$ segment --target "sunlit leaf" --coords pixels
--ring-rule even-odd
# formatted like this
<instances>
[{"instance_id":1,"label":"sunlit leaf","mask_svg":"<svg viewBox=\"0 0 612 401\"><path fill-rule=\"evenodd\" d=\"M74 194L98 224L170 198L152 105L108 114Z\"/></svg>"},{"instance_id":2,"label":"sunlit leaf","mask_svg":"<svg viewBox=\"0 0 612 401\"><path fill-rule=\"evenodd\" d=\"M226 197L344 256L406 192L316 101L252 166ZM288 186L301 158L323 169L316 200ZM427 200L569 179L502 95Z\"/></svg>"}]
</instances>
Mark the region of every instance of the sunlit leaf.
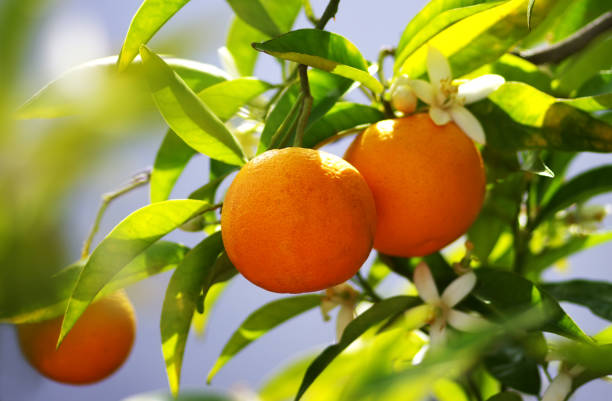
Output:
<instances>
[{"instance_id":1,"label":"sunlit leaf","mask_svg":"<svg viewBox=\"0 0 612 401\"><path fill-rule=\"evenodd\" d=\"M198 95L211 110L215 114L223 121L227 120L238 112L239 108L245 105L251 100L265 92L272 87L269 83L253 78L238 78L231 80L225 81L209 87L200 92Z\"/></svg>"},{"instance_id":2,"label":"sunlit leaf","mask_svg":"<svg viewBox=\"0 0 612 401\"><path fill-rule=\"evenodd\" d=\"M220 356L209 373L207 381L210 382L219 370L230 360L244 348L254 341L282 323L315 307L321 303L321 295L309 294L284 298L273 301L263 306L251 314L247 318L234 333L223 349Z\"/></svg>"},{"instance_id":3,"label":"sunlit leaf","mask_svg":"<svg viewBox=\"0 0 612 401\"><path fill-rule=\"evenodd\" d=\"M62 314L66 308L67 302L82 270L87 260L81 260L57 273L46 282L51 291L43 293L40 298L33 297L28 304L20 304L18 310L1 308L0 321L15 324L28 323L50 319ZM180 262L188 250L186 246L166 241L158 241L136 257L129 263L100 290L98 297L106 295L146 278L173 268Z\"/></svg>"},{"instance_id":4,"label":"sunlit leaf","mask_svg":"<svg viewBox=\"0 0 612 401\"><path fill-rule=\"evenodd\" d=\"M583 280L573 280L554 283L545 283L540 286L559 301L565 301L586 306L595 314L612 322L612 283L607 282Z\"/></svg>"},{"instance_id":5,"label":"sunlit leaf","mask_svg":"<svg viewBox=\"0 0 612 401\"><path fill-rule=\"evenodd\" d=\"M259 53L251 46L251 43L258 42L268 39L267 35L253 28L249 25L239 18L234 18L227 35L226 43L226 47L232 57L239 74L243 76L252 76Z\"/></svg>"},{"instance_id":6,"label":"sunlit leaf","mask_svg":"<svg viewBox=\"0 0 612 401\"><path fill-rule=\"evenodd\" d=\"M232 164L239 165L244 164L246 158L239 144L236 139L223 123L210 109L180 78L162 59L143 46L141 50L145 72L155 101L162 115L170 127L183 141L196 150L212 158Z\"/></svg>"},{"instance_id":7,"label":"sunlit leaf","mask_svg":"<svg viewBox=\"0 0 612 401\"><path fill-rule=\"evenodd\" d=\"M369 74L367 63L355 45L342 36L326 31L314 29L299 29L262 43L253 44L256 50L262 51L276 57L307 65L360 82L375 92L380 93L383 89L382 84Z\"/></svg>"},{"instance_id":8,"label":"sunlit leaf","mask_svg":"<svg viewBox=\"0 0 612 401\"><path fill-rule=\"evenodd\" d=\"M411 307L421 303L420 299L414 297L404 296L396 296L384 300L375 304L362 314L353 320L345 329L339 342L326 348L310 365L305 374L295 399L299 400L304 393L327 366L345 349L371 327L378 324L391 317Z\"/></svg>"},{"instance_id":9,"label":"sunlit leaf","mask_svg":"<svg viewBox=\"0 0 612 401\"><path fill-rule=\"evenodd\" d=\"M190 251L176 269L168 285L163 305L160 324L162 347L171 392L176 396L179 390L182 362L186 343L194 312L203 287L204 285L204 299L213 281L215 275L221 273L215 270L215 262L223 249L221 234L215 233L203 240Z\"/></svg>"},{"instance_id":10,"label":"sunlit leaf","mask_svg":"<svg viewBox=\"0 0 612 401\"><path fill-rule=\"evenodd\" d=\"M58 342L60 343L101 289L118 273L137 256L162 237L180 226L193 217L206 211L212 207L208 203L195 200L172 200L156 203L146 206L132 213L119 223L100 243L93 252L81 273L68 302Z\"/></svg>"},{"instance_id":11,"label":"sunlit leaf","mask_svg":"<svg viewBox=\"0 0 612 401\"><path fill-rule=\"evenodd\" d=\"M227 0L237 16L253 27L270 36L277 36L290 30L301 7L301 0L285 0L281 1L269 0Z\"/></svg>"},{"instance_id":12,"label":"sunlit leaf","mask_svg":"<svg viewBox=\"0 0 612 401\"><path fill-rule=\"evenodd\" d=\"M487 74L497 74L503 76L508 83L515 82L521 82L529 85L543 92L550 92L551 77L534 64L522 58L512 54L506 53L496 60L477 69L460 78L471 79Z\"/></svg>"},{"instance_id":13,"label":"sunlit leaf","mask_svg":"<svg viewBox=\"0 0 612 401\"><path fill-rule=\"evenodd\" d=\"M134 16L131 22L118 59L117 64L119 70L124 70L134 58L138 55L140 46L146 44L161 27L190 0L144 0Z\"/></svg>"},{"instance_id":14,"label":"sunlit leaf","mask_svg":"<svg viewBox=\"0 0 612 401\"><path fill-rule=\"evenodd\" d=\"M178 136L172 130L168 130L165 136L156 156L151 175L150 184L150 197L151 203L167 200L177 180L189 161L197 152L189 146Z\"/></svg>"}]
</instances>

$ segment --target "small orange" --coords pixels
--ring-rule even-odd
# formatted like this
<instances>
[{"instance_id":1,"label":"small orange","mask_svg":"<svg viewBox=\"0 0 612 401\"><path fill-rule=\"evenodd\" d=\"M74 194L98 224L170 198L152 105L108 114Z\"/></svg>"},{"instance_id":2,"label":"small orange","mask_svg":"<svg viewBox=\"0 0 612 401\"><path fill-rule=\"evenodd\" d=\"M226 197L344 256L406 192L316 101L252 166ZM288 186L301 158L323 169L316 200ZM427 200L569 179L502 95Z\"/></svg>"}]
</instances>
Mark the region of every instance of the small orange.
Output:
<instances>
[{"instance_id":1,"label":"small orange","mask_svg":"<svg viewBox=\"0 0 612 401\"><path fill-rule=\"evenodd\" d=\"M435 125L428 115L422 113L399 119L384 120L372 125L357 136L345 154L345 158L359 170L372 190L376 205L378 221L374 248L390 255L409 257L426 255L439 250L464 234L476 218L483 204L486 180L481 156L474 144L457 125L452 122L442 126Z\"/></svg>"},{"instance_id":2,"label":"small orange","mask_svg":"<svg viewBox=\"0 0 612 401\"><path fill-rule=\"evenodd\" d=\"M56 347L63 316L41 322L22 324L17 327L21 350L30 363L43 375L58 382L70 384L90 384L104 379L121 366L128 356L133 344L135 331L135 319L133 307L123 291L119 291L92 303L86 310L65 338L57 351Z\"/></svg>"},{"instance_id":3,"label":"small orange","mask_svg":"<svg viewBox=\"0 0 612 401\"><path fill-rule=\"evenodd\" d=\"M371 192L359 172L343 159L322 151L294 147L267 151L250 161L241 169L228 189L223 205L221 223L224 246L230 259L236 267L248 280L269 291L284 293L299 293L321 290L346 281L356 273L368 256L372 246L376 223L375 207Z\"/></svg>"}]
</instances>

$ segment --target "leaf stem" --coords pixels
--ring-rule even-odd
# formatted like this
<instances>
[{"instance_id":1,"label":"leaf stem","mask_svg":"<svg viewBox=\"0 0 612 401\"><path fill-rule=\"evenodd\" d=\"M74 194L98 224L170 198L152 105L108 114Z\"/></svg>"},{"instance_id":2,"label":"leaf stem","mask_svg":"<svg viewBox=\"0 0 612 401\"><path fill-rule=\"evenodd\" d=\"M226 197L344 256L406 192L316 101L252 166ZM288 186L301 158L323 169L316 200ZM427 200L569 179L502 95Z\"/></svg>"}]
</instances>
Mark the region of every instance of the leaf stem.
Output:
<instances>
[{"instance_id":1,"label":"leaf stem","mask_svg":"<svg viewBox=\"0 0 612 401\"><path fill-rule=\"evenodd\" d=\"M360 285L365 292L365 293L369 295L374 302L378 302L382 301L382 299L375 291L370 285L364 277L362 276L360 271L357 271L356 275L355 276Z\"/></svg>"},{"instance_id":2,"label":"leaf stem","mask_svg":"<svg viewBox=\"0 0 612 401\"><path fill-rule=\"evenodd\" d=\"M305 14L309 21L315 26L319 23L319 21L316 17L315 15L312 7L309 0L302 0L302 3Z\"/></svg>"},{"instance_id":3,"label":"leaf stem","mask_svg":"<svg viewBox=\"0 0 612 401\"><path fill-rule=\"evenodd\" d=\"M303 101L303 95L304 94L300 93L297 98L287 115L270 140L269 149L272 149L281 144L285 134L293 122L295 115L300 109L301 105Z\"/></svg>"},{"instance_id":4,"label":"leaf stem","mask_svg":"<svg viewBox=\"0 0 612 401\"><path fill-rule=\"evenodd\" d=\"M93 225L87 238L84 243L81 254L81 258L85 258L89 256L91 245L95 236L99 229L100 224L106 210L110 203L115 199L143 185L147 184L150 180L151 174L151 170L149 169L145 171L137 174L135 174L127 185L112 192L103 194L102 198L102 202L98 211Z\"/></svg>"},{"instance_id":5,"label":"leaf stem","mask_svg":"<svg viewBox=\"0 0 612 401\"><path fill-rule=\"evenodd\" d=\"M301 93L303 96L303 101L301 111L297 125L295 141L295 146L302 146L304 133L306 128L312 107L313 99L310 90L308 76L307 72L308 66L301 63L298 68L301 86Z\"/></svg>"},{"instance_id":6,"label":"leaf stem","mask_svg":"<svg viewBox=\"0 0 612 401\"><path fill-rule=\"evenodd\" d=\"M331 18L335 17L336 13L337 13L340 0L330 0L323 14L315 26L316 29L323 29Z\"/></svg>"},{"instance_id":7,"label":"leaf stem","mask_svg":"<svg viewBox=\"0 0 612 401\"><path fill-rule=\"evenodd\" d=\"M386 79L384 73L384 60L389 56L395 56L396 49L392 47L383 47L380 51L378 55L377 61L378 69L377 74L380 81L385 86Z\"/></svg>"}]
</instances>

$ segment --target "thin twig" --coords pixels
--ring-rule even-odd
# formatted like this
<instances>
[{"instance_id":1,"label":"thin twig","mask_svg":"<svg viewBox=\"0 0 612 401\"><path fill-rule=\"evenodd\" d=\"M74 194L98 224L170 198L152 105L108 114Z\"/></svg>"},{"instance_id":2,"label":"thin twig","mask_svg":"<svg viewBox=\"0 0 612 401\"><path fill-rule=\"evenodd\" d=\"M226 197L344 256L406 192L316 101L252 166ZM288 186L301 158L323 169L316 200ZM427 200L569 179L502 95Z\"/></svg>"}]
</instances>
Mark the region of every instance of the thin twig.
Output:
<instances>
[{"instance_id":1,"label":"thin twig","mask_svg":"<svg viewBox=\"0 0 612 401\"><path fill-rule=\"evenodd\" d=\"M319 21L316 17L315 15L312 7L309 0L302 0L302 3L305 14L309 21L315 26L319 23Z\"/></svg>"},{"instance_id":2,"label":"thin twig","mask_svg":"<svg viewBox=\"0 0 612 401\"><path fill-rule=\"evenodd\" d=\"M359 270L355 276L360 285L365 292L365 293L369 295L374 302L378 302L382 301L382 299L375 291L365 279L361 274Z\"/></svg>"},{"instance_id":3,"label":"thin twig","mask_svg":"<svg viewBox=\"0 0 612 401\"><path fill-rule=\"evenodd\" d=\"M394 56L395 54L396 49L391 47L384 47L380 50L377 61L378 69L377 74L380 81L383 85L385 85L386 77L385 79L384 70L384 60L389 56Z\"/></svg>"},{"instance_id":4,"label":"thin twig","mask_svg":"<svg viewBox=\"0 0 612 401\"><path fill-rule=\"evenodd\" d=\"M102 196L102 202L97 214L93 225L87 238L84 243L81 254L81 258L85 258L89 255L92 242L99 229L100 224L104 214L109 204L115 199L133 190L134 189L146 184L150 181L151 174L151 170L149 169L134 176L127 185L115 191L107 193Z\"/></svg>"},{"instance_id":5,"label":"thin twig","mask_svg":"<svg viewBox=\"0 0 612 401\"><path fill-rule=\"evenodd\" d=\"M591 41L604 32L612 28L612 11L608 11L570 36L563 40L550 46L541 49L527 50L519 53L520 57L535 64L555 63L561 61L585 48Z\"/></svg>"},{"instance_id":6,"label":"thin twig","mask_svg":"<svg viewBox=\"0 0 612 401\"><path fill-rule=\"evenodd\" d=\"M323 29L331 18L335 17L336 13L337 13L340 0L330 0L323 14L316 25L316 29Z\"/></svg>"}]
</instances>

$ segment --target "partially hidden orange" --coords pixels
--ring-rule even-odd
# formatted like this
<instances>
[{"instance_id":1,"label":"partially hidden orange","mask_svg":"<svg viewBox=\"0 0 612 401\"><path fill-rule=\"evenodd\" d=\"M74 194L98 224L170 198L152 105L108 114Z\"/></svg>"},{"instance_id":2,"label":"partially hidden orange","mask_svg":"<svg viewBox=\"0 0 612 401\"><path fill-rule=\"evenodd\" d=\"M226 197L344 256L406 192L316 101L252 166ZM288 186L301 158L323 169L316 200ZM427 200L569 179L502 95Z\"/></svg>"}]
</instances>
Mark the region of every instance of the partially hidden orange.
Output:
<instances>
[{"instance_id":1,"label":"partially hidden orange","mask_svg":"<svg viewBox=\"0 0 612 401\"><path fill-rule=\"evenodd\" d=\"M32 366L43 375L58 382L69 384L88 384L97 382L107 377L120 367L128 357L133 344L135 333L135 319L133 307L123 291L119 291L96 301L89 306L65 338L57 351L56 346L62 322L62 316L49 320L33 323L22 324L17 326L20 345L23 353Z\"/></svg>"},{"instance_id":2,"label":"partially hidden orange","mask_svg":"<svg viewBox=\"0 0 612 401\"><path fill-rule=\"evenodd\" d=\"M384 120L370 126L356 137L344 157L360 171L370 187L375 200L378 220L374 248L386 254L408 257L426 255L439 250L465 233L476 218L483 204L486 181L482 158L474 144L460 128L452 122L441 126L435 125L428 115L421 113L398 119Z\"/></svg>"},{"instance_id":3,"label":"partially hidden orange","mask_svg":"<svg viewBox=\"0 0 612 401\"><path fill-rule=\"evenodd\" d=\"M269 291L284 293L300 293L321 290L346 281L356 273L368 256L372 246L376 224L376 212L371 192L360 173L342 158L322 151L294 147L266 151L243 166L228 189L222 209L221 222L223 243L230 259L242 275L255 284Z\"/></svg>"}]
</instances>

